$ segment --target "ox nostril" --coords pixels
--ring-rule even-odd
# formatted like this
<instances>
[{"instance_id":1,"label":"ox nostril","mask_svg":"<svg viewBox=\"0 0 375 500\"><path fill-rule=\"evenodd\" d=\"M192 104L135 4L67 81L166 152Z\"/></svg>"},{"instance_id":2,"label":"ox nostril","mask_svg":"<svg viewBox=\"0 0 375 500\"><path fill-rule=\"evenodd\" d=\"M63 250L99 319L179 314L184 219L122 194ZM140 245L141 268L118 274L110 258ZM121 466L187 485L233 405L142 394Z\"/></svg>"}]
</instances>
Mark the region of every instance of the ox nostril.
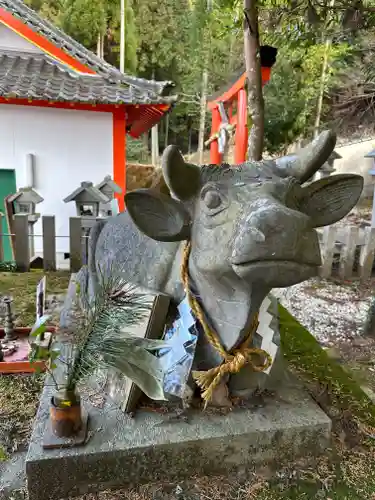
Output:
<instances>
[{"instance_id":1,"label":"ox nostril","mask_svg":"<svg viewBox=\"0 0 375 500\"><path fill-rule=\"evenodd\" d=\"M251 228L249 231L251 237L253 241L259 242L263 242L265 241L265 237L264 233L259 230L255 228Z\"/></svg>"}]
</instances>

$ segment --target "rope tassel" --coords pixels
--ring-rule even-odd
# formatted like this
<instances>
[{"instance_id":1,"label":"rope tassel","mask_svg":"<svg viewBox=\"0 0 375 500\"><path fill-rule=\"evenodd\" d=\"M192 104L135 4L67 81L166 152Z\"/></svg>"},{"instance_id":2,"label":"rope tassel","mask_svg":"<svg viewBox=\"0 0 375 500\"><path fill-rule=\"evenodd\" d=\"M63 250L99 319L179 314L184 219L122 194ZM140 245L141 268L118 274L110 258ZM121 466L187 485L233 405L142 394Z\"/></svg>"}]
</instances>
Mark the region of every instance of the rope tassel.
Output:
<instances>
[{"instance_id":1,"label":"rope tassel","mask_svg":"<svg viewBox=\"0 0 375 500\"><path fill-rule=\"evenodd\" d=\"M245 365L250 364L254 372L262 372L271 366L272 362L271 356L262 349L248 347L258 326L258 314L255 315L250 330L249 334L243 343L231 353L227 352L222 345L218 336L209 326L204 317L203 312L198 302L190 292L188 270L188 263L191 247L190 242L187 242L183 256L183 261L181 271L181 276L185 289L187 295L188 301L193 313L202 325L205 334L209 342L219 353L224 359L223 364L205 371L193 371L192 375L195 382L202 391L201 396L205 403L205 408L212 399L214 390L218 386L225 375L238 373ZM256 364L252 359L254 355L263 358L263 364Z\"/></svg>"}]
</instances>

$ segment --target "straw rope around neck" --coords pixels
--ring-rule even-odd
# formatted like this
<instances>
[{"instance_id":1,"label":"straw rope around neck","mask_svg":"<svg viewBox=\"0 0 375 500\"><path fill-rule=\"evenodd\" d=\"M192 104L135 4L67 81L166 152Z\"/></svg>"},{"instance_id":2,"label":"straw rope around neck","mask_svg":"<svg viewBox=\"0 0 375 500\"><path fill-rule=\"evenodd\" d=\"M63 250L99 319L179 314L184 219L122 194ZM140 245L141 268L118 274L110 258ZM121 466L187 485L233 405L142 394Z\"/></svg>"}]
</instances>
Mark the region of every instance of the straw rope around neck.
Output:
<instances>
[{"instance_id":1,"label":"straw rope around neck","mask_svg":"<svg viewBox=\"0 0 375 500\"><path fill-rule=\"evenodd\" d=\"M240 346L228 353L223 346L216 332L208 325L201 307L197 300L190 291L188 266L191 247L190 242L187 242L184 249L181 270L181 276L185 291L191 310L202 326L205 334L209 342L219 353L223 358L222 364L207 371L193 371L192 376L196 383L202 390L202 398L205 402L205 408L211 400L214 390L220 383L225 374L236 374L247 364L251 365L252 369L256 372L262 372L271 366L272 362L271 356L267 352L262 349L254 348L249 346L257 329L259 323L258 318L258 313L254 316L248 336ZM260 356L264 359L263 364L257 365L252 359L254 355Z\"/></svg>"}]
</instances>

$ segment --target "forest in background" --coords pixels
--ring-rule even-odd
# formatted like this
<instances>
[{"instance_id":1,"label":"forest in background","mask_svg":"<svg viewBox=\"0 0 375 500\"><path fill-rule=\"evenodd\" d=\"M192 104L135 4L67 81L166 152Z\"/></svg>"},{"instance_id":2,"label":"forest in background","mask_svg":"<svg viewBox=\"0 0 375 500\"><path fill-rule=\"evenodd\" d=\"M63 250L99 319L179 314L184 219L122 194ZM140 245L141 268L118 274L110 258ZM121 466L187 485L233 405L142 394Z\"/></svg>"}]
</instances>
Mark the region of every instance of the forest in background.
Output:
<instances>
[{"instance_id":1,"label":"forest in background","mask_svg":"<svg viewBox=\"0 0 375 500\"><path fill-rule=\"evenodd\" d=\"M301 137L310 139L316 129L334 125L341 137L363 137L374 132L375 69L373 64L375 53L375 0L259 0L259 24L261 43L276 46L279 51L271 79L264 89L265 111L265 149L270 153L280 153ZM209 95L230 79L235 71L244 66L243 45L243 6L241 0L126 0L125 19L125 72L150 79L172 80L179 99L171 114L167 116L159 126L159 145L161 151L167 143L177 143L184 153L195 152L198 146L202 92ZM110 63L118 67L120 54L120 0L24 0L35 10ZM145 141L130 141L129 159L144 161L148 153ZM208 115L205 124L205 139L209 137L210 121Z\"/></svg>"}]
</instances>

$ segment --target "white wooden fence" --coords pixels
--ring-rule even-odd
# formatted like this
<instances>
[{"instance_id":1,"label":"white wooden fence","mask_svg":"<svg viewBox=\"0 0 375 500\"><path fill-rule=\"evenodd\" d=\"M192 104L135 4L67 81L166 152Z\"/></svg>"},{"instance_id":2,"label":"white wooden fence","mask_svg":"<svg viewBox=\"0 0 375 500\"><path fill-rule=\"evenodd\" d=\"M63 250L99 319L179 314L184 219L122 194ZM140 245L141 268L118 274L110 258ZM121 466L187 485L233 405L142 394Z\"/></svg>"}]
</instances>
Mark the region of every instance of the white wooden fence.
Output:
<instances>
[{"instance_id":1,"label":"white wooden fence","mask_svg":"<svg viewBox=\"0 0 375 500\"><path fill-rule=\"evenodd\" d=\"M343 228L332 226L318 230L322 257L322 265L320 271L320 277L327 278L336 276L342 279L360 278L365 281L375 274L374 266L375 244L375 229L370 227L363 229L356 226L350 226ZM0 234L0 263L3 259L3 237L14 236L14 259L19 271L24 272L29 271L32 257L30 253L30 236L27 215L17 215L14 221L14 234ZM77 272L87 259L88 236L82 230L82 217L71 217L69 223L69 235L59 237L69 238L70 267L71 272ZM43 238L43 269L47 271L56 271L56 245L55 220L54 216L42 216L42 235L33 235ZM86 217L83 225L87 228L87 219Z\"/></svg>"},{"instance_id":2,"label":"white wooden fence","mask_svg":"<svg viewBox=\"0 0 375 500\"><path fill-rule=\"evenodd\" d=\"M375 242L375 228L367 227L362 229L357 226L348 226L344 228L340 228L333 226L329 226L319 231L320 243L322 258L322 265L320 271L320 276L324 278L335 276L345 280L353 278L359 278L365 281L375 274L373 270L374 266Z\"/></svg>"}]
</instances>

